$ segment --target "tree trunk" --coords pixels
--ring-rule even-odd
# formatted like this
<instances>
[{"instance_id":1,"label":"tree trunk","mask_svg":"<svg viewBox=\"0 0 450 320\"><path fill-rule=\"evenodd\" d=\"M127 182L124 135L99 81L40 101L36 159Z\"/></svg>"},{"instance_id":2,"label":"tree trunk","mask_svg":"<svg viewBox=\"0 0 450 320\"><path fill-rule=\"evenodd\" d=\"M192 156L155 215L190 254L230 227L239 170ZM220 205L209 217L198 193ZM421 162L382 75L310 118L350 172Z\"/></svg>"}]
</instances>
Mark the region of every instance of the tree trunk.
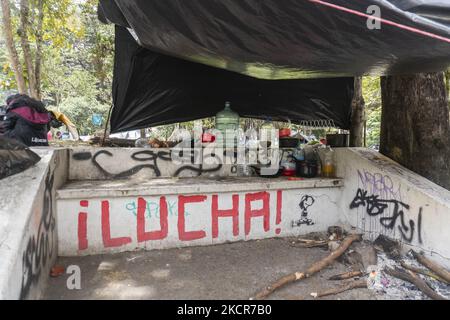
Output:
<instances>
[{"instance_id":1,"label":"tree trunk","mask_svg":"<svg viewBox=\"0 0 450 320\"><path fill-rule=\"evenodd\" d=\"M350 147L362 147L363 145L365 114L364 108L365 104L362 92L362 77L355 77L354 96L352 102L352 113L350 135Z\"/></svg>"},{"instance_id":2,"label":"tree trunk","mask_svg":"<svg viewBox=\"0 0 450 320\"><path fill-rule=\"evenodd\" d=\"M450 91L450 69L448 69L445 74L446 78L446 82L447 96L449 95Z\"/></svg>"},{"instance_id":3,"label":"tree trunk","mask_svg":"<svg viewBox=\"0 0 450 320\"><path fill-rule=\"evenodd\" d=\"M43 30L43 22L44 18L43 5L43 0L38 0L37 7L38 12L37 21L37 27L35 33L36 43L35 68L35 78L36 84L37 98L40 99L41 97L41 74L42 54L43 34L42 36Z\"/></svg>"},{"instance_id":4,"label":"tree trunk","mask_svg":"<svg viewBox=\"0 0 450 320\"><path fill-rule=\"evenodd\" d=\"M20 0L20 27L19 34L21 41L21 45L23 53L24 60L27 72L28 78L28 82L31 96L38 99L38 93L36 88L35 71L34 73L33 59L28 36L28 30L30 29L29 12L30 14L29 5L29 0Z\"/></svg>"},{"instance_id":5,"label":"tree trunk","mask_svg":"<svg viewBox=\"0 0 450 320\"><path fill-rule=\"evenodd\" d=\"M23 74L23 70L19 58L16 47L15 47L11 21L11 12L9 0L1 0L2 12L3 27L6 45L12 68L14 72L15 77L19 93L23 94L27 93L27 89L25 81Z\"/></svg>"},{"instance_id":6,"label":"tree trunk","mask_svg":"<svg viewBox=\"0 0 450 320\"><path fill-rule=\"evenodd\" d=\"M448 99L445 86L444 73L437 73L410 75L381 77L382 103L381 139L380 152L404 166L443 187L450 190L450 137Z\"/></svg>"}]
</instances>

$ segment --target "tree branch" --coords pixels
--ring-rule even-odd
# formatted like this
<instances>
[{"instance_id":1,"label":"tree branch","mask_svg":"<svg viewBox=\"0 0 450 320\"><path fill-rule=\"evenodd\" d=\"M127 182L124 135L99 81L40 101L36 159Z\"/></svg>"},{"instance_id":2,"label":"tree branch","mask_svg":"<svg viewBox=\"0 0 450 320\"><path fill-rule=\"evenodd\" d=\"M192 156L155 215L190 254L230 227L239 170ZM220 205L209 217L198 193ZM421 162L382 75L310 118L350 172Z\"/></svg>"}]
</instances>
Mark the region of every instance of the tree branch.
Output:
<instances>
[{"instance_id":1,"label":"tree branch","mask_svg":"<svg viewBox=\"0 0 450 320\"><path fill-rule=\"evenodd\" d=\"M353 242L362 240L362 235L355 234L345 238L342 242L340 246L327 257L317 262L312 265L304 272L296 272L292 274L287 275L279 279L267 287L256 295L254 299L265 299L271 294L278 289L290 283L302 280L309 277L318 272L332 263L346 251L350 246Z\"/></svg>"},{"instance_id":2,"label":"tree branch","mask_svg":"<svg viewBox=\"0 0 450 320\"><path fill-rule=\"evenodd\" d=\"M441 278L444 279L448 284L450 281L450 272L424 256L412 250L412 254L415 259L420 263L432 271Z\"/></svg>"},{"instance_id":3,"label":"tree branch","mask_svg":"<svg viewBox=\"0 0 450 320\"><path fill-rule=\"evenodd\" d=\"M430 298L434 300L447 300L447 299L438 294L432 289L428 286L426 282L422 279L415 273L409 270L405 272L399 269L393 269L387 268L383 271L391 276L413 284L421 291Z\"/></svg>"}]
</instances>

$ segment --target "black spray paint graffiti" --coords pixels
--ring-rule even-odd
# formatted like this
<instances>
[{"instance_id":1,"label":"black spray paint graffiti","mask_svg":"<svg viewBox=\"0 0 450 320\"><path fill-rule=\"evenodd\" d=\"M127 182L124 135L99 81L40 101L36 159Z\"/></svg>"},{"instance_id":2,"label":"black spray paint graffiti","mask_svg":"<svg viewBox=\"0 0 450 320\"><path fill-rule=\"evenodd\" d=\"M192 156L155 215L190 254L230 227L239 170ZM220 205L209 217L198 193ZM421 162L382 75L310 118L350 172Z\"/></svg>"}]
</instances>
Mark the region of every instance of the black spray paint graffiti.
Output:
<instances>
[{"instance_id":1,"label":"black spray paint graffiti","mask_svg":"<svg viewBox=\"0 0 450 320\"><path fill-rule=\"evenodd\" d=\"M148 162L145 164L137 165L128 170L116 174L108 171L101 165L98 158L103 155L110 157L114 157L112 153L106 150L101 150L93 155L89 152L75 153L72 158L78 161L84 161L91 160L95 167L99 169L106 178L111 179L117 179L126 178L134 175L146 168L153 170L156 177L161 177L161 172L158 164L158 160L167 161L172 161L169 151L160 151L156 152L149 150L140 151L132 154L130 159L140 162ZM205 169L201 163L198 167L189 165L182 166L176 170L177 171L172 175L177 178L182 172L187 171L197 172L198 176L204 173L218 171L222 168L222 164L219 163L216 167ZM195 150L191 150L191 162L193 163L196 156ZM215 155L209 155L205 158L213 158L218 159Z\"/></svg>"},{"instance_id":2,"label":"black spray paint graffiti","mask_svg":"<svg viewBox=\"0 0 450 320\"><path fill-rule=\"evenodd\" d=\"M306 225L310 226L316 224L308 217L309 213L308 210L315 202L315 198L309 195L304 195L301 199L299 205L301 212L301 217L300 219L296 221L292 221L292 227L299 227L302 225Z\"/></svg>"},{"instance_id":3,"label":"black spray paint graffiti","mask_svg":"<svg viewBox=\"0 0 450 320\"><path fill-rule=\"evenodd\" d=\"M366 208L367 214L372 217L383 215L389 207L389 204L393 205L392 215L386 217L382 217L378 220L382 226L390 230L394 229L398 222L398 229L401 234L403 240L411 243L414 239L416 224L414 220L409 220L409 224L406 223L404 215L405 215L404 210L409 210L410 206L409 205L397 200L390 200L380 199L378 195L368 195L367 191L359 188L356 195L350 205L350 209L355 209L362 206ZM422 245L422 236L421 232L422 226L422 208L420 208L417 220L417 230L418 242Z\"/></svg>"},{"instance_id":4,"label":"black spray paint graffiti","mask_svg":"<svg viewBox=\"0 0 450 320\"><path fill-rule=\"evenodd\" d=\"M20 295L20 299L26 299L32 286L37 284L42 274L48 269L48 265L56 253L54 250L56 244L54 239L55 235L56 221L53 210L53 197L52 193L54 180L54 174L50 168L45 180L45 185L42 215L36 234L31 236L26 246L22 259L22 282Z\"/></svg>"}]
</instances>

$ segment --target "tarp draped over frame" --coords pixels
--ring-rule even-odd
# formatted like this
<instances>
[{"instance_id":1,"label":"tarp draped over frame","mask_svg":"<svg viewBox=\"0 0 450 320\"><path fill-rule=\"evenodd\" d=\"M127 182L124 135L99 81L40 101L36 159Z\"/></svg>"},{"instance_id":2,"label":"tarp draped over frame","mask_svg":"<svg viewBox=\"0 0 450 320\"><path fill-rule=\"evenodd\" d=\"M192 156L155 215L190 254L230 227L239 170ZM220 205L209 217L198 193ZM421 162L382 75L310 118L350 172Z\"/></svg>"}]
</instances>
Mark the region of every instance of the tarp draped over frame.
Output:
<instances>
[{"instance_id":1,"label":"tarp draped over frame","mask_svg":"<svg viewBox=\"0 0 450 320\"><path fill-rule=\"evenodd\" d=\"M329 119L342 128L349 128L352 76L367 74L393 74L440 71L450 65L450 1L438 0L369 0L365 1L343 0L183 0L102 0L99 9L99 19L117 24L116 61L114 79L114 108L111 122L113 131L122 131L212 116L223 107L225 101L230 101L234 109L245 117L271 118L279 120L287 118L294 122L307 119ZM367 10L370 5L377 5L381 10L381 29L367 29Z\"/></svg>"}]
</instances>

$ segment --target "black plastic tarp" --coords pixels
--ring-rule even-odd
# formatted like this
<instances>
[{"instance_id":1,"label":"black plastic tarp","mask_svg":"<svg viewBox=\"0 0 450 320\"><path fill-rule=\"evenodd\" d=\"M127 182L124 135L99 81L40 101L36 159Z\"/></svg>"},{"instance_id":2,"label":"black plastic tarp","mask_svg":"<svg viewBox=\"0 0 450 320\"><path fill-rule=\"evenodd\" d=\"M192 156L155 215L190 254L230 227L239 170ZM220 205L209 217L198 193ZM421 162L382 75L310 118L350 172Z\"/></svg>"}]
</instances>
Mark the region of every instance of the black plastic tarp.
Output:
<instances>
[{"instance_id":1,"label":"black plastic tarp","mask_svg":"<svg viewBox=\"0 0 450 320\"><path fill-rule=\"evenodd\" d=\"M251 117L263 119L270 117L274 120L298 122L304 120L332 120L337 127L349 128L350 108L353 91L353 78L338 78L295 80L281 80L275 81L258 79L232 72L156 53L139 46L127 30L121 27L116 27L116 60L114 73L113 94L115 104L111 119L112 131L117 132L159 125L193 120L213 116L223 108L226 101L231 102L233 110L239 113L241 117Z\"/></svg>"},{"instance_id":2,"label":"black plastic tarp","mask_svg":"<svg viewBox=\"0 0 450 320\"><path fill-rule=\"evenodd\" d=\"M450 62L450 1L424 0L242 0L108 0L101 2L112 22L131 27L142 46L154 51L260 78L271 79L304 78L332 76L351 76L372 73L385 74L443 70ZM367 26L367 17L357 14L366 14L370 5L379 6L382 20L381 29L370 30Z\"/></svg>"},{"instance_id":3,"label":"black plastic tarp","mask_svg":"<svg viewBox=\"0 0 450 320\"><path fill-rule=\"evenodd\" d=\"M111 124L114 132L182 121L211 116L221 109L225 101L230 101L241 116L258 117L289 118L294 122L306 119L329 119L345 130L349 127L352 77L365 74L395 74L440 71L450 65L450 1L428 0L237 0L100 0L99 19L118 24L116 40L116 62L114 78L114 106ZM369 30L367 11L372 4L380 7L380 29Z\"/></svg>"}]
</instances>

